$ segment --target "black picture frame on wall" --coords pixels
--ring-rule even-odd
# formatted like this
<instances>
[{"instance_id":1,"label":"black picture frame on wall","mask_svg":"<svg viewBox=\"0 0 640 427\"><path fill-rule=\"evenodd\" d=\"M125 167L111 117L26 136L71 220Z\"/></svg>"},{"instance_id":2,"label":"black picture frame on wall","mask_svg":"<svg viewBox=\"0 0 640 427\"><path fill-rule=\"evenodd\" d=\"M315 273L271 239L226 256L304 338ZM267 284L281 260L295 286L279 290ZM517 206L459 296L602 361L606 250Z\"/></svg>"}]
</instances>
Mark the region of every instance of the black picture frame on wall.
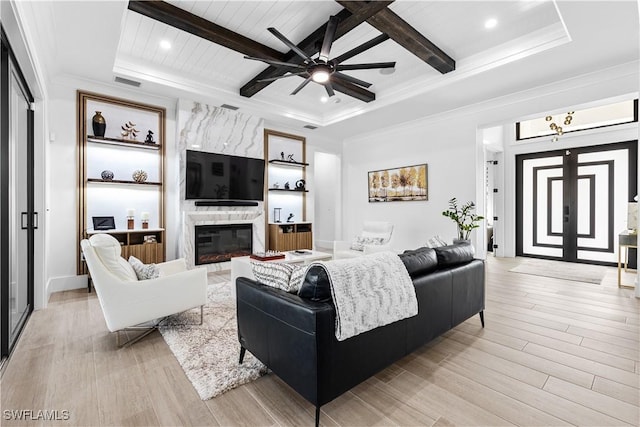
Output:
<instances>
[{"instance_id":1,"label":"black picture frame on wall","mask_svg":"<svg viewBox=\"0 0 640 427\"><path fill-rule=\"evenodd\" d=\"M368 172L368 199L370 203L400 201L428 201L428 164L422 164L386 169Z\"/></svg>"}]
</instances>

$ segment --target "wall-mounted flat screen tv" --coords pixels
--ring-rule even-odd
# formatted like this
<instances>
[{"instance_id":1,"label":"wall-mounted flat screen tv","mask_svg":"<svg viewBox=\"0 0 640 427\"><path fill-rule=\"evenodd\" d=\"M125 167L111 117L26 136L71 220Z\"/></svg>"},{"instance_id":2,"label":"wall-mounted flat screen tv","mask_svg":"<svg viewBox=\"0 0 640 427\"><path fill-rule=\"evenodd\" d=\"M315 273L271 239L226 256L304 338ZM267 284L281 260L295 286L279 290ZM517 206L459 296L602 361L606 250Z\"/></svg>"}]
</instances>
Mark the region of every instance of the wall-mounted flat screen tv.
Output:
<instances>
[{"instance_id":1,"label":"wall-mounted flat screen tv","mask_svg":"<svg viewBox=\"0 0 640 427\"><path fill-rule=\"evenodd\" d=\"M264 178L265 160L259 159L221 154L217 153L187 150L186 155L185 199L218 200L241 200L264 201Z\"/></svg>"}]
</instances>

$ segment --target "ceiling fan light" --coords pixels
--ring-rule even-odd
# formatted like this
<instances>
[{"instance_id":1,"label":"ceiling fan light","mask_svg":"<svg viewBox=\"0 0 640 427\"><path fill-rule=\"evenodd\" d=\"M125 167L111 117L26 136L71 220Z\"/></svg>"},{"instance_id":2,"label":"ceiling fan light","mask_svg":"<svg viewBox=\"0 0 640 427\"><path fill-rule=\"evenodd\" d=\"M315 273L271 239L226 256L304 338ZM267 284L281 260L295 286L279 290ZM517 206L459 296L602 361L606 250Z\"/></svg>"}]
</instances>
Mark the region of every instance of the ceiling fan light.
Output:
<instances>
[{"instance_id":1,"label":"ceiling fan light","mask_svg":"<svg viewBox=\"0 0 640 427\"><path fill-rule=\"evenodd\" d=\"M324 83L328 81L329 79L329 72L328 72L324 70L317 70L313 72L312 77L313 81L317 82L318 83Z\"/></svg>"}]
</instances>

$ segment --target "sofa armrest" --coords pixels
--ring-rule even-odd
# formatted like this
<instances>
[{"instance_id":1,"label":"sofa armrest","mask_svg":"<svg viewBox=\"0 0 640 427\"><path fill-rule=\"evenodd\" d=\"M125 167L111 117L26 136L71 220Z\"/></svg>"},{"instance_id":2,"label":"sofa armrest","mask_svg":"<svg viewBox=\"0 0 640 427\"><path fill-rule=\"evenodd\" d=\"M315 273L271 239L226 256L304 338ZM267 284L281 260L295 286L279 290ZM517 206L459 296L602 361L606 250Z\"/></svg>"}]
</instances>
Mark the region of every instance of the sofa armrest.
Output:
<instances>
[{"instance_id":1,"label":"sofa armrest","mask_svg":"<svg viewBox=\"0 0 640 427\"><path fill-rule=\"evenodd\" d=\"M324 377L318 374L327 371L323 367L326 363L324 353L331 353L332 342L336 340L334 334L335 311L331 304L311 301L259 283L244 277L239 277L236 281L238 338L241 346L250 352L290 386L313 404L318 403L322 394Z\"/></svg>"}]
</instances>

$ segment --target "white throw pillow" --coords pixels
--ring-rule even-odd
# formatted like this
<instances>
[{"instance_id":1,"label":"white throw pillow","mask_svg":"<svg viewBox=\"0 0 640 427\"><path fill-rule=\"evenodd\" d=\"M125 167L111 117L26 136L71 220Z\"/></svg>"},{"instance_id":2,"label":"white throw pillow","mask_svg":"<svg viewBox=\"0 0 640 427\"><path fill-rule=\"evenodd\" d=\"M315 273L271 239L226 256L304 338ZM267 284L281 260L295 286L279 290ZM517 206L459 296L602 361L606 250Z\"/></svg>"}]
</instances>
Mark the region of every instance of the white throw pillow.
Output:
<instances>
[{"instance_id":1,"label":"white throw pillow","mask_svg":"<svg viewBox=\"0 0 640 427\"><path fill-rule=\"evenodd\" d=\"M425 244L425 246L429 248L433 248L447 246L447 244L440 236L436 235L429 239L428 240Z\"/></svg>"},{"instance_id":2,"label":"white throw pillow","mask_svg":"<svg viewBox=\"0 0 640 427\"><path fill-rule=\"evenodd\" d=\"M138 281L135 271L125 259L121 257L121 246L117 239L108 234L99 233L101 234L95 234L88 239L90 243L99 258L106 269L113 274L120 280L125 281Z\"/></svg>"},{"instance_id":3,"label":"white throw pillow","mask_svg":"<svg viewBox=\"0 0 640 427\"><path fill-rule=\"evenodd\" d=\"M299 274L298 269L306 270L304 267L291 264L274 262L264 262L251 260L253 274L257 281L266 285L292 293L297 292L302 282L302 278L299 278ZM291 275L296 272L293 281Z\"/></svg>"},{"instance_id":4,"label":"white throw pillow","mask_svg":"<svg viewBox=\"0 0 640 427\"><path fill-rule=\"evenodd\" d=\"M152 263L150 264L143 264L140 260L133 256L130 256L128 261L134 270L138 280L143 280L154 279L158 277L160 272L156 265Z\"/></svg>"},{"instance_id":5,"label":"white throw pillow","mask_svg":"<svg viewBox=\"0 0 640 427\"><path fill-rule=\"evenodd\" d=\"M364 251L364 245L382 245L385 239L382 237L376 237L356 236L352 242L351 247L352 250L360 251Z\"/></svg>"}]
</instances>

